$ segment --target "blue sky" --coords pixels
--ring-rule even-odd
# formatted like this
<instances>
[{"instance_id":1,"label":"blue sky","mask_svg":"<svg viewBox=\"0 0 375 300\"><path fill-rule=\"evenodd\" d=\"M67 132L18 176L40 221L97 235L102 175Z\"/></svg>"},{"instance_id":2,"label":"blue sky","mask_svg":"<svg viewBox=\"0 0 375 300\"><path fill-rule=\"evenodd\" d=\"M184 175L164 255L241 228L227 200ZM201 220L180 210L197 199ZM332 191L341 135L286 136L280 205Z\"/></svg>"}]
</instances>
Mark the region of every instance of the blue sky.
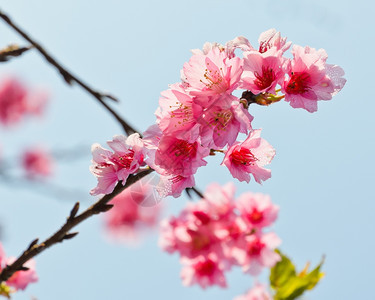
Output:
<instances>
[{"instance_id":1,"label":"blue sky","mask_svg":"<svg viewBox=\"0 0 375 300\"><path fill-rule=\"evenodd\" d=\"M301 268L307 260L317 264L323 254L327 255L324 269L326 276L316 289L306 295L306 299L368 299L373 295L372 282L375 263L373 259L375 221L373 184L374 112L375 105L372 99L373 75L373 4L369 1L252 1L248 0L132 1L46 1L0 1L0 7L57 57L63 64L98 89L112 92L122 100L115 108L136 127L144 130L153 123L160 92L179 79L179 70L190 55L189 49L199 48L207 41L223 43L243 34L256 46L259 34L270 28L276 28L293 43L327 49L328 63L340 65L346 71L347 85L332 101L320 102L318 112L313 114L291 108L287 103L281 102L270 107L250 107L254 118L253 128L263 128L262 135L276 148L277 154L271 165L273 177L261 186L253 182L237 185L237 195L247 190L269 194L282 209L273 230L284 240L281 247ZM8 255L18 255L34 237L45 238L55 231L63 222L75 200L87 206L95 200L88 195L96 180L87 172L90 158L89 147L94 142L103 143L121 130L105 111L79 88L65 86L58 74L34 51L1 66L0 78L13 74L21 77L31 86L44 86L50 90L51 100L46 118L39 121L30 121L9 131L0 130L0 141L5 156L14 156L25 146L39 142L55 149L87 145L87 156L59 164L54 183L70 189L78 189L77 199L68 199L20 187L0 185L1 204L0 221L3 226L3 244ZM40 282L15 296L14 300L29 299L34 296L40 299L114 299L230 299L245 292L252 284L251 278L234 269L228 277L230 289L183 288L179 278L180 267L177 256L163 253L157 246L157 234L150 236L141 247L133 248L108 243L103 237L101 218L93 218L78 227L80 234L72 240L47 251L36 259ZM219 166L220 158L211 158L208 166L198 172L197 185L202 189L211 182L225 183L233 179L226 169ZM0 22L0 46L23 41L4 24ZM170 212L178 212L188 200L181 198L166 200Z\"/></svg>"}]
</instances>

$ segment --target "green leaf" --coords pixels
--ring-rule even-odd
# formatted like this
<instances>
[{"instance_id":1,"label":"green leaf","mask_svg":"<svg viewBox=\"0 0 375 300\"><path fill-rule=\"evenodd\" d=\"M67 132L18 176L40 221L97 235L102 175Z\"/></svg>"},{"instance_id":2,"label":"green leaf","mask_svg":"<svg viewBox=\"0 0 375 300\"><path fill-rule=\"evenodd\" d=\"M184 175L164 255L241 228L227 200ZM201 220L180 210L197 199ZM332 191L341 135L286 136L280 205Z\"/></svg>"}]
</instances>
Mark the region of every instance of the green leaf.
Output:
<instances>
[{"instance_id":1,"label":"green leaf","mask_svg":"<svg viewBox=\"0 0 375 300\"><path fill-rule=\"evenodd\" d=\"M310 272L308 270L310 264L306 264L305 268L298 274L296 274L295 267L289 258L277 250L281 257L281 261L279 262L271 269L270 280L271 287L275 290L274 300L293 300L299 297L307 290L311 290L320 280L324 275L320 270L324 261L324 260Z\"/></svg>"},{"instance_id":2,"label":"green leaf","mask_svg":"<svg viewBox=\"0 0 375 300\"><path fill-rule=\"evenodd\" d=\"M276 264L271 270L270 279L270 283L272 288L277 289L282 286L291 278L296 276L296 273L295 268L293 264L289 258L281 253L279 250L275 250L281 257L281 261Z\"/></svg>"}]
</instances>

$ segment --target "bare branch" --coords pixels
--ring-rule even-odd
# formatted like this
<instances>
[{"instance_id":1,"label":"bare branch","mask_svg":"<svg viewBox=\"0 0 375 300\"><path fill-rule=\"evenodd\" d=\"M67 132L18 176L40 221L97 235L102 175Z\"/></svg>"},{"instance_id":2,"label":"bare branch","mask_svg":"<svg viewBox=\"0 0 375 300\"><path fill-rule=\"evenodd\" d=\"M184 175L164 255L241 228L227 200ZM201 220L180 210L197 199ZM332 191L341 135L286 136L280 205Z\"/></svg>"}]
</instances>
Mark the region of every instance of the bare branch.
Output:
<instances>
[{"instance_id":1,"label":"bare branch","mask_svg":"<svg viewBox=\"0 0 375 300\"><path fill-rule=\"evenodd\" d=\"M14 23L5 13L0 10L0 18L2 19L26 40L46 59L48 63L55 67L63 77L66 83L70 85L74 82L77 84L95 98L120 124L128 135L138 132L120 116L103 100L106 99L110 99L118 103L118 99L111 95L104 93L95 90L86 83L65 68L50 54L37 42L33 39L23 30Z\"/></svg>"},{"instance_id":2,"label":"bare branch","mask_svg":"<svg viewBox=\"0 0 375 300\"><path fill-rule=\"evenodd\" d=\"M38 244L35 239L28 247L11 265L7 265L0 273L0 283L7 280L16 272L25 268L23 265L29 260L42 252L48 248L67 239L73 238L79 232L69 233L73 228L85 220L97 214L107 211L112 206L107 204L111 200L125 189L136 182L149 174L154 170L151 169L147 169L137 174L129 176L124 186L119 182L112 193L104 196L83 212L77 216L73 216L74 212L77 208L77 203L73 208L64 225L54 234L42 242Z\"/></svg>"}]
</instances>

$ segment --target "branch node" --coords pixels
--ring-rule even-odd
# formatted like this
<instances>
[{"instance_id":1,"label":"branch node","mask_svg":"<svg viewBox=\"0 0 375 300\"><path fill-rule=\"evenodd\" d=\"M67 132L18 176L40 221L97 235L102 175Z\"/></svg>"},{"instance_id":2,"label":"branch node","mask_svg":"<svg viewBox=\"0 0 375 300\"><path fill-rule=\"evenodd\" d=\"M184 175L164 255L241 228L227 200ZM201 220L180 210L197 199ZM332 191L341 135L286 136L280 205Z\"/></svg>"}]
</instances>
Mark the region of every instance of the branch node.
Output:
<instances>
[{"instance_id":1,"label":"branch node","mask_svg":"<svg viewBox=\"0 0 375 300\"><path fill-rule=\"evenodd\" d=\"M80 203L78 202L76 202L70 213L70 215L68 219L69 220L73 219L76 215L79 209L80 205Z\"/></svg>"},{"instance_id":2,"label":"branch node","mask_svg":"<svg viewBox=\"0 0 375 300\"><path fill-rule=\"evenodd\" d=\"M116 97L110 94L102 94L102 96L111 100L113 100L113 101L118 103L119 101Z\"/></svg>"},{"instance_id":3,"label":"branch node","mask_svg":"<svg viewBox=\"0 0 375 300\"><path fill-rule=\"evenodd\" d=\"M101 212L106 212L113 208L114 205L112 204L107 204L103 206L101 210Z\"/></svg>"},{"instance_id":4,"label":"branch node","mask_svg":"<svg viewBox=\"0 0 375 300\"><path fill-rule=\"evenodd\" d=\"M61 241L66 240L68 240L73 238L80 232L72 232L74 233L69 233L65 234L63 238L62 237Z\"/></svg>"},{"instance_id":5,"label":"branch node","mask_svg":"<svg viewBox=\"0 0 375 300\"><path fill-rule=\"evenodd\" d=\"M27 271L30 269L27 267L22 266L18 268L17 267L17 271Z\"/></svg>"},{"instance_id":6,"label":"branch node","mask_svg":"<svg viewBox=\"0 0 375 300\"><path fill-rule=\"evenodd\" d=\"M39 239L40 238L37 238L31 242L26 251L28 251L32 248L38 243Z\"/></svg>"}]
</instances>

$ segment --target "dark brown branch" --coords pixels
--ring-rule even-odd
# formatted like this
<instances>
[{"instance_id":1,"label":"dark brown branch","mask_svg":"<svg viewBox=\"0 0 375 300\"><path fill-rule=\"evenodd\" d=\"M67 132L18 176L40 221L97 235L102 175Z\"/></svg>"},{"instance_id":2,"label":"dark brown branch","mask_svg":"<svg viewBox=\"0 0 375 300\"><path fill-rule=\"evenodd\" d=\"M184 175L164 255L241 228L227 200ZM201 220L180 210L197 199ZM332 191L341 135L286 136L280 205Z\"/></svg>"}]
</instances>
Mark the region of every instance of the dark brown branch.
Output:
<instances>
[{"instance_id":1,"label":"dark brown branch","mask_svg":"<svg viewBox=\"0 0 375 300\"><path fill-rule=\"evenodd\" d=\"M64 79L66 83L70 85L74 82L77 84L94 97L122 126L125 132L129 135L137 131L120 116L103 100L105 99L110 99L117 102L119 101L113 96L99 92L91 87L69 71L65 68L52 57L39 43L34 40L24 31L13 22L10 17L5 14L0 10L0 17L11 27L33 46L47 61L57 69Z\"/></svg>"},{"instance_id":2,"label":"dark brown branch","mask_svg":"<svg viewBox=\"0 0 375 300\"><path fill-rule=\"evenodd\" d=\"M85 220L95 215L108 210L113 206L106 204L125 189L131 185L149 174L154 170L150 169L147 169L135 175L130 175L124 186L120 183L118 183L113 192L103 197L79 215L76 215L79 208L79 204L75 204L68 217L64 225L54 234L39 244L36 238L21 255L11 265L7 265L0 273L0 283L7 280L16 272L23 269L26 262L50 247L65 240L72 238L79 233L75 232L71 234L70 230Z\"/></svg>"},{"instance_id":3,"label":"dark brown branch","mask_svg":"<svg viewBox=\"0 0 375 300\"><path fill-rule=\"evenodd\" d=\"M190 188L186 188L185 190L187 193L190 199L192 198L192 194L191 196L190 191L193 191L198 197L203 198L204 198L204 196L201 191L199 191L196 187L192 187Z\"/></svg>"},{"instance_id":4,"label":"dark brown branch","mask_svg":"<svg viewBox=\"0 0 375 300\"><path fill-rule=\"evenodd\" d=\"M21 55L32 48L32 46L26 47L19 47L18 45L12 44L8 46L7 47L0 50L0 62L4 62L8 61L11 57L16 57Z\"/></svg>"}]
</instances>

